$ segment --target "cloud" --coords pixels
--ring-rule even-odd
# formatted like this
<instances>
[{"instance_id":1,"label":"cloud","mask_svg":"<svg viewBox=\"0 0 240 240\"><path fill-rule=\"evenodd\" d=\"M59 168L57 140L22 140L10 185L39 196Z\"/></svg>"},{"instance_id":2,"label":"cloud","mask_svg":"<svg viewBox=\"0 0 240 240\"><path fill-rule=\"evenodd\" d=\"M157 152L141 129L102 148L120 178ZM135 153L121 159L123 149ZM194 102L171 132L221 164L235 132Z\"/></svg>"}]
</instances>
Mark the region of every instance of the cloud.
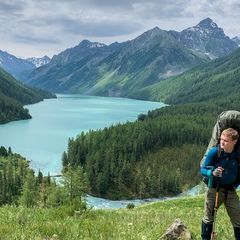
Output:
<instances>
[{"instance_id":1,"label":"cloud","mask_svg":"<svg viewBox=\"0 0 240 240\"><path fill-rule=\"evenodd\" d=\"M179 31L194 26L207 17L209 17L231 37L239 35L240 31L238 24L238 15L240 8L240 2L237 0L222 1L224 0L192 0L188 1L182 0L123 0L119 1L115 0L61 0L55 1L43 0L39 1L35 0L5 0L0 2L0 22L1 26L0 33L1 37L0 42L0 49L6 51L10 49L12 55L15 51L27 56L43 51L47 51L41 55L52 55L64 50L69 47L73 47L84 39L109 44L116 41L120 42L133 39L144 32L157 26L164 30L174 30Z\"/></svg>"}]
</instances>

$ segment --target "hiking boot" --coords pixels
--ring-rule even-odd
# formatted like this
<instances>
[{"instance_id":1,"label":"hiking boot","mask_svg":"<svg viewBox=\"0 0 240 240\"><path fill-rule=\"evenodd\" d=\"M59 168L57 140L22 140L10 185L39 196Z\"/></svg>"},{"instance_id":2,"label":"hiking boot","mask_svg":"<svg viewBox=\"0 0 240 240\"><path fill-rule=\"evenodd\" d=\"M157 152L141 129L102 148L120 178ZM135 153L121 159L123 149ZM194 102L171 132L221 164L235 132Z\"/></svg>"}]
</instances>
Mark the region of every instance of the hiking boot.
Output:
<instances>
[{"instance_id":1,"label":"hiking boot","mask_svg":"<svg viewBox=\"0 0 240 240\"><path fill-rule=\"evenodd\" d=\"M240 228L238 228L234 227L234 232L235 240L240 240Z\"/></svg>"},{"instance_id":2,"label":"hiking boot","mask_svg":"<svg viewBox=\"0 0 240 240\"><path fill-rule=\"evenodd\" d=\"M202 235L202 240L209 240L211 239L211 235L213 226L212 224L207 224L202 221L202 232L201 237Z\"/></svg>"}]
</instances>

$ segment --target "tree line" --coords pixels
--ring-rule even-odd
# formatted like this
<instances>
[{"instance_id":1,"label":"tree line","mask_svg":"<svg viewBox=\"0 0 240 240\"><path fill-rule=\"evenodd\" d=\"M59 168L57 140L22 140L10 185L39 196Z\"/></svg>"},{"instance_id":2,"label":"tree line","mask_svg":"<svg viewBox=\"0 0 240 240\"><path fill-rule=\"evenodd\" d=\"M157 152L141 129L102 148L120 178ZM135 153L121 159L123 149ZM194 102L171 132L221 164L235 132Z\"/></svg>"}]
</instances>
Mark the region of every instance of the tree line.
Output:
<instances>
[{"instance_id":1,"label":"tree line","mask_svg":"<svg viewBox=\"0 0 240 240\"><path fill-rule=\"evenodd\" d=\"M20 155L12 152L11 148L7 149L1 145L0 150L0 206L5 205L12 205L16 206L23 205L27 207L34 207L36 206L48 208L53 207L68 206L72 206L73 210L82 210L86 209L86 203L83 199L88 191L89 185L86 175L81 166L77 167L74 171L69 167L68 172L62 175L61 180L57 181L57 179L51 177L49 173L48 176L43 176L42 172L35 173L29 166L29 161Z\"/></svg>"}]
</instances>

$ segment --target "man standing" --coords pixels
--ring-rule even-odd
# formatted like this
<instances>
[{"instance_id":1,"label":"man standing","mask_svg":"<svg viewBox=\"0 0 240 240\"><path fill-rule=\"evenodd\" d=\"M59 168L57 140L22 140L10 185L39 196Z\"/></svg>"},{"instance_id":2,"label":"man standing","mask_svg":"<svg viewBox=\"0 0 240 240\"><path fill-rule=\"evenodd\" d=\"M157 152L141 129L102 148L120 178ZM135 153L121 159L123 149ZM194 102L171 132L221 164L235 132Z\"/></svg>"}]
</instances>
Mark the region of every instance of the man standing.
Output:
<instances>
[{"instance_id":1,"label":"man standing","mask_svg":"<svg viewBox=\"0 0 240 240\"><path fill-rule=\"evenodd\" d=\"M236 192L237 185L238 169L237 148L236 150L235 146L239 138L239 134L235 129L231 128L226 128L221 134L220 140L221 154L219 157L218 152L218 147L214 147L210 149L206 156L205 160L202 166L200 171L202 175L207 177L212 178L212 185L208 187L206 192L205 203L204 216L202 222L202 240L210 240L213 227L214 217L213 212L215 205L216 196L218 196L218 208L224 203L234 229L235 240L240 240L240 205L239 198ZM218 195L215 194L218 190Z\"/></svg>"}]
</instances>

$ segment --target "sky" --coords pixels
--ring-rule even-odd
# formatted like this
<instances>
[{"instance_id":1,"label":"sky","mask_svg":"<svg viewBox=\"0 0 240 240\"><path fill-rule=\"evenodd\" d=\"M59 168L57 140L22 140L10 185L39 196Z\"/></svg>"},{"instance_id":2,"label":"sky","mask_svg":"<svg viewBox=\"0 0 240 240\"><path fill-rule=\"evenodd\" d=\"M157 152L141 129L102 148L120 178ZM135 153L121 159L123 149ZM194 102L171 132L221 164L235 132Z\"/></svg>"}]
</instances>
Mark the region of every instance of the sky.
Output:
<instances>
[{"instance_id":1,"label":"sky","mask_svg":"<svg viewBox=\"0 0 240 240\"><path fill-rule=\"evenodd\" d=\"M31 57L42 57L46 55L50 57L77 45L82 41L86 39L92 42L98 42L108 45L115 42L121 42L132 40L148 30L152 29L156 26L163 30L174 30L180 32L185 29L195 26L202 20L208 17L212 19L218 26L223 29L225 34L231 38L240 35L240 26L239 22L240 0L135 0L34 0L0 0L0 50L5 51L19 58L25 59Z\"/></svg>"}]
</instances>

